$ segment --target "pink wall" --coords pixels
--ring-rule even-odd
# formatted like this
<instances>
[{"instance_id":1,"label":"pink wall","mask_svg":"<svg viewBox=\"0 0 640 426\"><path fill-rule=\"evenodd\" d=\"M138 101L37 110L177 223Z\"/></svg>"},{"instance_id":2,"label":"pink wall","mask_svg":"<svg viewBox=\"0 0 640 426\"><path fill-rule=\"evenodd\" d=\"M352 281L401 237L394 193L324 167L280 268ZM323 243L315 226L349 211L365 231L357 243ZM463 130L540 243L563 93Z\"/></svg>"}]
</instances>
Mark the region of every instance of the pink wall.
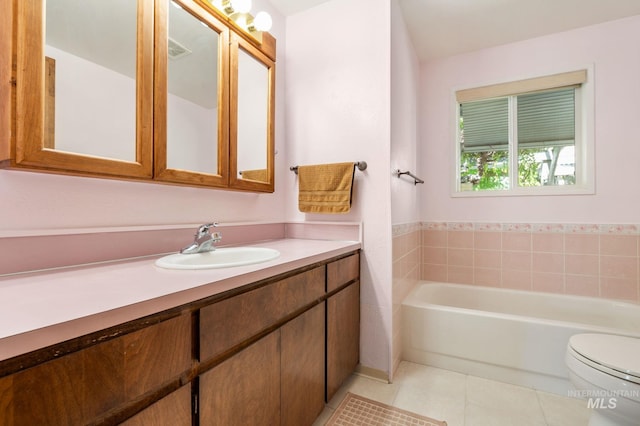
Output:
<instances>
[{"instance_id":1,"label":"pink wall","mask_svg":"<svg viewBox=\"0 0 640 426\"><path fill-rule=\"evenodd\" d=\"M637 121L640 111L637 100L640 96L640 86L637 81L640 74L640 58L633 43L640 38L640 15L629 18L439 60L423 64L421 71L421 96L420 129L421 151L420 172L430 184L421 204L421 221L527 222L594 223L639 223L640 200L637 185L640 180L640 144L629 126ZM595 68L595 137L596 195L459 198L451 198L449 181L454 162L452 151L454 140L452 125L454 121L452 91L457 88L479 86L491 82L508 81L531 75L544 75L567 69L583 67L592 64Z\"/></svg>"},{"instance_id":2,"label":"pink wall","mask_svg":"<svg viewBox=\"0 0 640 426\"><path fill-rule=\"evenodd\" d=\"M419 73L419 63L415 53L398 3L393 1L391 11L391 159L391 170L399 169L417 172L417 116ZM401 343L402 335L401 302L419 278L420 270L419 256L420 250L419 201L421 193L425 190L424 185L415 186L411 179L391 177L391 182L392 248L392 325L390 378L393 379L393 374L401 360Z\"/></svg>"},{"instance_id":3,"label":"pink wall","mask_svg":"<svg viewBox=\"0 0 640 426\"><path fill-rule=\"evenodd\" d=\"M283 213L282 208L283 192L277 189L273 195L243 193L210 189L190 188L157 184L74 177L29 172L0 170L0 197L4 200L0 215L0 237L27 235L39 231L85 228L101 228L143 225L191 224L202 223L214 220L221 222L260 221L282 221Z\"/></svg>"},{"instance_id":4,"label":"pink wall","mask_svg":"<svg viewBox=\"0 0 640 426\"><path fill-rule=\"evenodd\" d=\"M363 246L361 268L361 364L388 373L391 335L391 255L390 165L390 11L389 2L384 0L333 0L287 18L286 109L287 158L291 165L364 160L369 164L365 172L356 171L353 210L345 215L321 215L303 214L297 211L297 183L295 174L282 172L280 180L287 190L287 220L346 220L363 222Z\"/></svg>"},{"instance_id":5,"label":"pink wall","mask_svg":"<svg viewBox=\"0 0 640 426\"><path fill-rule=\"evenodd\" d=\"M417 174L417 115L419 78L420 66L416 55L399 6L396 2L392 2L391 61L391 169L409 170ZM412 223L417 221L419 217L419 198L424 189L424 185L415 186L412 179L404 177L400 178L394 177L391 181L391 198L392 220L393 224Z\"/></svg>"}]
</instances>

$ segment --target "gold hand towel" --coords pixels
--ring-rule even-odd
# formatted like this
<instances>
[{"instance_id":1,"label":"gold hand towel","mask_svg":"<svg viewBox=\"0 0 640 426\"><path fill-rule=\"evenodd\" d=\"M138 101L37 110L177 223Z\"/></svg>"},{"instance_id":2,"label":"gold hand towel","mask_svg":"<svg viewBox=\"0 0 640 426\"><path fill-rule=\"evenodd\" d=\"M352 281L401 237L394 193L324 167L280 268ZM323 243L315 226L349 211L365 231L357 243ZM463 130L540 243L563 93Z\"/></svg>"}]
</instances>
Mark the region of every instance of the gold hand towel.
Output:
<instances>
[{"instance_id":1,"label":"gold hand towel","mask_svg":"<svg viewBox=\"0 0 640 426\"><path fill-rule=\"evenodd\" d=\"M305 166L298 166L299 182L299 211L307 213L346 213L350 211L354 173L354 162L340 163Z\"/></svg>"},{"instance_id":2,"label":"gold hand towel","mask_svg":"<svg viewBox=\"0 0 640 426\"><path fill-rule=\"evenodd\" d=\"M266 169L257 169L255 170L245 170L241 172L242 179L258 181L264 182L268 182L268 170Z\"/></svg>"}]
</instances>

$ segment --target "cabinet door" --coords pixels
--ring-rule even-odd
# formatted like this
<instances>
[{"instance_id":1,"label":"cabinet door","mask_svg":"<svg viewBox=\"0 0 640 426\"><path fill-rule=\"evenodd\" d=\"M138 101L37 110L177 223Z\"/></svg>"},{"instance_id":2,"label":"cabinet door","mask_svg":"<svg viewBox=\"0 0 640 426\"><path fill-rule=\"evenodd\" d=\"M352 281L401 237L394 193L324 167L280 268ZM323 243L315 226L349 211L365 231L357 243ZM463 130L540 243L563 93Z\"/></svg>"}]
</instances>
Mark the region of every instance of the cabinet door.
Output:
<instances>
[{"instance_id":1,"label":"cabinet door","mask_svg":"<svg viewBox=\"0 0 640 426\"><path fill-rule=\"evenodd\" d=\"M228 187L228 119L229 115L228 74L228 28L208 11L204 6L193 0L163 0L157 2L158 15L162 21L155 33L154 154L154 179L164 181L194 185Z\"/></svg>"},{"instance_id":2,"label":"cabinet door","mask_svg":"<svg viewBox=\"0 0 640 426\"><path fill-rule=\"evenodd\" d=\"M344 289L327 300L327 373L326 398L328 402L342 384L351 374L355 369L359 361L360 302L359 292L360 286L358 281Z\"/></svg>"},{"instance_id":3,"label":"cabinet door","mask_svg":"<svg viewBox=\"0 0 640 426\"><path fill-rule=\"evenodd\" d=\"M238 425L249 426L280 425L280 331L276 330L199 377L199 408L201 425Z\"/></svg>"},{"instance_id":4,"label":"cabinet door","mask_svg":"<svg viewBox=\"0 0 640 426\"><path fill-rule=\"evenodd\" d=\"M281 359L282 425L300 426L311 425L324 408L325 350L325 304L320 304L281 327L281 340L282 348Z\"/></svg>"},{"instance_id":5,"label":"cabinet door","mask_svg":"<svg viewBox=\"0 0 640 426\"><path fill-rule=\"evenodd\" d=\"M64 425L88 423L111 410L116 410L133 400L162 387L166 382L177 379L190 369L192 360L191 333L191 316L187 314L61 357L0 379L0 425Z\"/></svg>"},{"instance_id":6,"label":"cabinet door","mask_svg":"<svg viewBox=\"0 0 640 426\"><path fill-rule=\"evenodd\" d=\"M230 160L230 180L229 184L231 188L265 192L274 192L275 129L274 124L275 98L275 62L260 50L237 35L231 35L230 67L230 118L229 138Z\"/></svg>"},{"instance_id":7,"label":"cabinet door","mask_svg":"<svg viewBox=\"0 0 640 426\"><path fill-rule=\"evenodd\" d=\"M145 426L149 425L160 426L191 426L192 422L191 397L191 384L187 384L121 424L124 426Z\"/></svg>"},{"instance_id":8,"label":"cabinet door","mask_svg":"<svg viewBox=\"0 0 640 426\"><path fill-rule=\"evenodd\" d=\"M148 0L119 2L53 1L34 0L30 1L15 1L15 131L9 164L13 166L87 175L101 175L150 179L152 175L153 65L154 1Z\"/></svg>"}]
</instances>

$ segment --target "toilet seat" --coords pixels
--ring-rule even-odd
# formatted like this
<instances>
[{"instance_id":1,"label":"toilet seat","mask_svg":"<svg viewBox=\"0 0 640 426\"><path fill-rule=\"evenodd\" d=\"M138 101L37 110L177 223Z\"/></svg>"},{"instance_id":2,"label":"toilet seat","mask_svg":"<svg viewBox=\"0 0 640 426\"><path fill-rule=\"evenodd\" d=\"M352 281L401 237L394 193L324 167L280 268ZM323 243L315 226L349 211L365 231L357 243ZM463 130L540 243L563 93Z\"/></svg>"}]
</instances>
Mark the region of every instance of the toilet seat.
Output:
<instances>
[{"instance_id":1,"label":"toilet seat","mask_svg":"<svg viewBox=\"0 0 640 426\"><path fill-rule=\"evenodd\" d=\"M568 349L572 356L587 365L602 372L613 376L636 384L640 384L640 339L631 337L614 335L596 334L587 333L574 335L570 338Z\"/></svg>"}]
</instances>

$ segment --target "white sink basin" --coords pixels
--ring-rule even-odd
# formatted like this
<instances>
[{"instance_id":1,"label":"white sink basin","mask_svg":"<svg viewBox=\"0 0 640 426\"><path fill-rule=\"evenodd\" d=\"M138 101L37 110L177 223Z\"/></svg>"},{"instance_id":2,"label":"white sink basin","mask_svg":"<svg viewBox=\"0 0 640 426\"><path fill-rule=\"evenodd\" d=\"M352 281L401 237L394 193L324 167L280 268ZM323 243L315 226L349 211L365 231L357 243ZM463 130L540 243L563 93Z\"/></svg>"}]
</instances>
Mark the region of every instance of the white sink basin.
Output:
<instances>
[{"instance_id":1,"label":"white sink basin","mask_svg":"<svg viewBox=\"0 0 640 426\"><path fill-rule=\"evenodd\" d=\"M170 269L194 270L199 269L224 268L246 265L264 262L272 260L279 256L280 252L274 249L257 247L229 247L227 248L218 248L214 251L194 254L182 254L178 253L169 255L156 260L155 264L160 267Z\"/></svg>"}]
</instances>

